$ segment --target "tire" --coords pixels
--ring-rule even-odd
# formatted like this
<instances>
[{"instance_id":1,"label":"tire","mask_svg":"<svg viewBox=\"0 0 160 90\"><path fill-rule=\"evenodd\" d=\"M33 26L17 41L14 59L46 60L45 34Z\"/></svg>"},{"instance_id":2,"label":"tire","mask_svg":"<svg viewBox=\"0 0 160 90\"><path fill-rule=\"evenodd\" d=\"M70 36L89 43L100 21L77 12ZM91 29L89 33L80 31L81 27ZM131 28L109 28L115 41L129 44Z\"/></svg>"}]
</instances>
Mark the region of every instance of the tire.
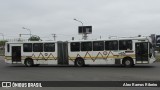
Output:
<instances>
[{"instance_id":1,"label":"tire","mask_svg":"<svg viewBox=\"0 0 160 90\"><path fill-rule=\"evenodd\" d=\"M84 59L80 58L77 58L75 61L75 66L81 67L85 66L85 64Z\"/></svg>"},{"instance_id":2,"label":"tire","mask_svg":"<svg viewBox=\"0 0 160 90\"><path fill-rule=\"evenodd\" d=\"M124 60L123 65L126 67L133 67L134 66L133 61L132 59L128 58Z\"/></svg>"},{"instance_id":3,"label":"tire","mask_svg":"<svg viewBox=\"0 0 160 90\"><path fill-rule=\"evenodd\" d=\"M30 67L34 66L33 60L29 59L28 59L26 60L25 61L25 66Z\"/></svg>"},{"instance_id":4,"label":"tire","mask_svg":"<svg viewBox=\"0 0 160 90\"><path fill-rule=\"evenodd\" d=\"M41 65L39 64L34 64L35 67L39 67Z\"/></svg>"}]
</instances>

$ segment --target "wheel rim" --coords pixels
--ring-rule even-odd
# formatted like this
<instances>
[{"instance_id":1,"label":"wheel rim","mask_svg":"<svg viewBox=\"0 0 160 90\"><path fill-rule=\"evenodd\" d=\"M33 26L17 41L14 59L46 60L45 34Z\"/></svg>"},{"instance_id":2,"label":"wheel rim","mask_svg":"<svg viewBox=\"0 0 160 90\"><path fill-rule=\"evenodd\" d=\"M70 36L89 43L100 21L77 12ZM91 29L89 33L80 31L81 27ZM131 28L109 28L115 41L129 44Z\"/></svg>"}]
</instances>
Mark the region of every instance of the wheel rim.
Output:
<instances>
[{"instance_id":1,"label":"wheel rim","mask_svg":"<svg viewBox=\"0 0 160 90\"><path fill-rule=\"evenodd\" d=\"M78 66L82 66L83 65L83 61L82 60L78 60L77 64Z\"/></svg>"},{"instance_id":2,"label":"wheel rim","mask_svg":"<svg viewBox=\"0 0 160 90\"><path fill-rule=\"evenodd\" d=\"M31 66L31 62L29 61L27 61L27 66Z\"/></svg>"},{"instance_id":3,"label":"wheel rim","mask_svg":"<svg viewBox=\"0 0 160 90\"><path fill-rule=\"evenodd\" d=\"M128 66L131 64L130 60L126 60L125 65Z\"/></svg>"}]
</instances>

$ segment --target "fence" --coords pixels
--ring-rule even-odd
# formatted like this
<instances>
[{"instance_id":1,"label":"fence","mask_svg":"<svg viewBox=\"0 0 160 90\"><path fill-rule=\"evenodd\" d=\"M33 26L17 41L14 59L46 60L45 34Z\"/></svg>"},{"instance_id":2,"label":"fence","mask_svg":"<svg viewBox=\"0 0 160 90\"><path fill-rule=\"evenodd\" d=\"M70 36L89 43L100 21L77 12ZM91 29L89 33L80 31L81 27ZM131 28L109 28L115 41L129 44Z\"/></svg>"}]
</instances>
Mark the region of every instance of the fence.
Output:
<instances>
[{"instance_id":1,"label":"fence","mask_svg":"<svg viewBox=\"0 0 160 90\"><path fill-rule=\"evenodd\" d=\"M11 42L18 42L23 41L24 42L29 40L27 39L13 38L15 39L6 39L6 41Z\"/></svg>"}]
</instances>

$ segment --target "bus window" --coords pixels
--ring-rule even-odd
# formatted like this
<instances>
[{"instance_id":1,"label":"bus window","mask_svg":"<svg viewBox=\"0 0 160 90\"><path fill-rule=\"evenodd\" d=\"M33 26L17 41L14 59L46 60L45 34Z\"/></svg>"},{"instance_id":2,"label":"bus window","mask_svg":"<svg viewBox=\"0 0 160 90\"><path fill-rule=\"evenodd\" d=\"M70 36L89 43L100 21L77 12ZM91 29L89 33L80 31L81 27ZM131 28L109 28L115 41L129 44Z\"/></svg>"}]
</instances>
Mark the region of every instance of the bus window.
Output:
<instances>
[{"instance_id":1,"label":"bus window","mask_svg":"<svg viewBox=\"0 0 160 90\"><path fill-rule=\"evenodd\" d=\"M132 41L130 40L120 40L119 43L119 50L132 50Z\"/></svg>"},{"instance_id":2,"label":"bus window","mask_svg":"<svg viewBox=\"0 0 160 90\"><path fill-rule=\"evenodd\" d=\"M34 43L33 46L33 51L36 52L43 52L43 43Z\"/></svg>"},{"instance_id":3,"label":"bus window","mask_svg":"<svg viewBox=\"0 0 160 90\"><path fill-rule=\"evenodd\" d=\"M72 42L70 47L72 52L76 51L80 51L80 43L78 42Z\"/></svg>"},{"instance_id":4,"label":"bus window","mask_svg":"<svg viewBox=\"0 0 160 90\"><path fill-rule=\"evenodd\" d=\"M82 42L81 45L81 51L92 51L92 42Z\"/></svg>"},{"instance_id":5,"label":"bus window","mask_svg":"<svg viewBox=\"0 0 160 90\"><path fill-rule=\"evenodd\" d=\"M32 43L24 43L23 46L23 51L26 52L32 52Z\"/></svg>"},{"instance_id":6,"label":"bus window","mask_svg":"<svg viewBox=\"0 0 160 90\"><path fill-rule=\"evenodd\" d=\"M106 41L105 44L105 50L118 50L118 41Z\"/></svg>"},{"instance_id":7,"label":"bus window","mask_svg":"<svg viewBox=\"0 0 160 90\"><path fill-rule=\"evenodd\" d=\"M55 43L45 43L44 46L44 52L55 52Z\"/></svg>"},{"instance_id":8,"label":"bus window","mask_svg":"<svg viewBox=\"0 0 160 90\"><path fill-rule=\"evenodd\" d=\"M7 52L10 52L10 46L11 45L7 44Z\"/></svg>"},{"instance_id":9,"label":"bus window","mask_svg":"<svg viewBox=\"0 0 160 90\"><path fill-rule=\"evenodd\" d=\"M104 51L104 41L96 41L94 42L93 43L93 51Z\"/></svg>"}]
</instances>

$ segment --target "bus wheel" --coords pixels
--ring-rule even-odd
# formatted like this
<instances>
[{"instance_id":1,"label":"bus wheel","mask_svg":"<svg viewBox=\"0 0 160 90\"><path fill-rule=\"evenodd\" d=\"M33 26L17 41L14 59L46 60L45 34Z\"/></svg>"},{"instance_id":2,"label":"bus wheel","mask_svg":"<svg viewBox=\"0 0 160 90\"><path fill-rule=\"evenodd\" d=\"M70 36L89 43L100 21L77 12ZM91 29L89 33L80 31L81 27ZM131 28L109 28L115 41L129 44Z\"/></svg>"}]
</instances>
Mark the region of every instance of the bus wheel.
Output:
<instances>
[{"instance_id":1,"label":"bus wheel","mask_svg":"<svg viewBox=\"0 0 160 90\"><path fill-rule=\"evenodd\" d=\"M85 65L84 59L80 58L77 58L75 61L75 66L81 67Z\"/></svg>"},{"instance_id":2,"label":"bus wheel","mask_svg":"<svg viewBox=\"0 0 160 90\"><path fill-rule=\"evenodd\" d=\"M28 67L32 67L34 65L33 60L29 59L25 60L25 65Z\"/></svg>"},{"instance_id":3,"label":"bus wheel","mask_svg":"<svg viewBox=\"0 0 160 90\"><path fill-rule=\"evenodd\" d=\"M129 58L127 58L123 61L123 65L126 67L131 67L135 64L133 64L133 60Z\"/></svg>"}]
</instances>

